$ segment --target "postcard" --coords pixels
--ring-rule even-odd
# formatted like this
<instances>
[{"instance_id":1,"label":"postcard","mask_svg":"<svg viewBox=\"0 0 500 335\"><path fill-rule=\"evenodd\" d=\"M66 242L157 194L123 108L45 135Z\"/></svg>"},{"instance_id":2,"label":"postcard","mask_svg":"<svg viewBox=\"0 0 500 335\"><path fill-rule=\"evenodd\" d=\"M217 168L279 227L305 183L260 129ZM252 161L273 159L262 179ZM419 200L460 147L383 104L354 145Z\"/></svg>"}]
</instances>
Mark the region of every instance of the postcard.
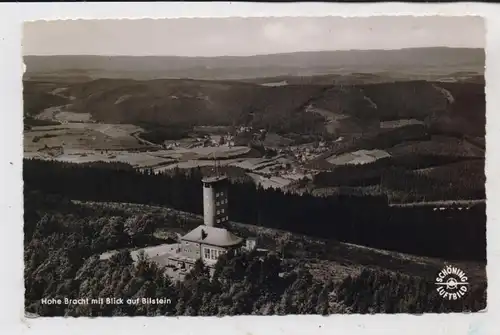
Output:
<instances>
[{"instance_id":1,"label":"postcard","mask_svg":"<svg viewBox=\"0 0 500 335\"><path fill-rule=\"evenodd\" d=\"M23 32L23 59L26 69L23 79L24 282L25 315L46 317L189 316L379 314L406 314L479 312L487 308L485 156L486 110L485 87L485 21L479 16L435 16L305 17L255 17L112 20L62 20L25 22Z\"/></svg>"}]
</instances>

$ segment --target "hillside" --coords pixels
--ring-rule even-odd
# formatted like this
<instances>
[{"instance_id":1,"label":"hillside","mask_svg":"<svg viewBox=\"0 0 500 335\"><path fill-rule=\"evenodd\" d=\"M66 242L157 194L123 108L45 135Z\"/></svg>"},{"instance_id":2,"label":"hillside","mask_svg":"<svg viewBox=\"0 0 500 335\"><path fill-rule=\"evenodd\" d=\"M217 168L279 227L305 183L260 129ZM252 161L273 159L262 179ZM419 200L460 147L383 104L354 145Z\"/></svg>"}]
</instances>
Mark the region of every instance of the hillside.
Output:
<instances>
[{"instance_id":1,"label":"hillside","mask_svg":"<svg viewBox=\"0 0 500 335\"><path fill-rule=\"evenodd\" d=\"M393 252L325 239L314 238L304 235L291 233L284 230L273 229L236 222L229 222L227 228L240 236L253 236L258 238L261 247L271 250L279 250L279 240L287 239L287 257L291 262L293 258L307 260L306 267L314 273L317 280L323 281L332 280L338 281L343 280L346 276L356 274L366 267L404 273L410 275L426 275L430 278L447 263L439 258L421 257L403 253ZM76 204L94 211L103 212L119 212L129 216L142 215L152 217L157 224L155 235L176 237L176 233L186 233L203 223L202 216L163 207L128 203L92 202L86 202L72 201ZM460 266L467 271L474 280L479 281L484 280L485 274L481 264L473 262L460 262ZM180 225L179 218L183 218L184 222ZM168 218L177 218L179 222L175 221Z\"/></svg>"},{"instance_id":2,"label":"hillside","mask_svg":"<svg viewBox=\"0 0 500 335\"><path fill-rule=\"evenodd\" d=\"M118 79L100 79L96 81L58 85L64 94L51 94L55 86L37 82L26 81L24 92L26 101L25 114L32 114L43 111L44 106L69 104L68 111L79 113L90 113L95 121L110 123L152 124L156 125L188 127L210 125L239 125L244 124L278 133L331 133L338 136L343 133L362 132L379 128L379 122L412 118L426 122L429 128L437 132L451 132L476 136L484 136L485 120L485 101L484 86L480 84L446 83L419 81L356 85L291 85L272 87L248 83L221 81L178 80L168 79L145 81ZM331 126L325 127L327 121Z\"/></svg>"},{"instance_id":3,"label":"hillside","mask_svg":"<svg viewBox=\"0 0 500 335\"><path fill-rule=\"evenodd\" d=\"M486 278L484 262L449 262L433 258L415 256L322 239L317 239L273 229L235 223L231 223L232 230L243 236L258 236L260 242L271 251L266 255L244 252L235 256L224 255L219 258L213 276L208 276L207 269L199 264L179 283L174 277L164 276L168 272L145 257L140 257L135 264L127 250L171 242L176 233L184 233L202 220L194 215L164 207L122 203L71 202L63 197L31 192L25 195L25 306L27 312L43 316L121 316L125 315L170 316L217 316L242 314L263 315L354 313L412 313L481 311L486 307ZM457 266L466 272L470 285L467 296L457 301L448 301L439 297L433 282L436 275L445 265ZM106 297L134 297L169 298L168 304L42 304L41 299L64 296L92 299L96 295ZM111 250L123 250L102 261L100 255Z\"/></svg>"}]
</instances>

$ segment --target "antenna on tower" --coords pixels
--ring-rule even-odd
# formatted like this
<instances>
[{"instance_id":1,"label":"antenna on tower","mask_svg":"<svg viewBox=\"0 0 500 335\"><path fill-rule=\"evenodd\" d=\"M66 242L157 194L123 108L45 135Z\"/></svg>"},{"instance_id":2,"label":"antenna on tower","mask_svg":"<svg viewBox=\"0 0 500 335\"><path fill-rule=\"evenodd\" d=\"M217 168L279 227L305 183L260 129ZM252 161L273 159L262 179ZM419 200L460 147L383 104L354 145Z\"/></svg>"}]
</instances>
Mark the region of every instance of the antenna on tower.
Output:
<instances>
[{"instance_id":1,"label":"antenna on tower","mask_svg":"<svg viewBox=\"0 0 500 335\"><path fill-rule=\"evenodd\" d=\"M214 161L214 165L215 169L216 177L220 177L219 176L218 161L216 157L215 152L213 152Z\"/></svg>"}]
</instances>

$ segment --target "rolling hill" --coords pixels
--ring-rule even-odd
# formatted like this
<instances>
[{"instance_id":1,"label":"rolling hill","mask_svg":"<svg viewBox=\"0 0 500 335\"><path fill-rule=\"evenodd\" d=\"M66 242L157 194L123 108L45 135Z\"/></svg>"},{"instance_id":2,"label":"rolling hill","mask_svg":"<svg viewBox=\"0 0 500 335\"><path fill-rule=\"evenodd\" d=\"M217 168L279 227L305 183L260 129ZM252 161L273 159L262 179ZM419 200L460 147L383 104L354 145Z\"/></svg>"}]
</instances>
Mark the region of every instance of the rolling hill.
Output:
<instances>
[{"instance_id":1,"label":"rolling hill","mask_svg":"<svg viewBox=\"0 0 500 335\"><path fill-rule=\"evenodd\" d=\"M430 48L387 50L359 50L306 52L238 57L186 57L164 56L99 56L77 55L45 56L24 56L27 69L25 79L43 76L64 78L73 76L95 78L132 78L136 79L181 78L218 80L238 80L251 78L285 76L312 76L330 74L364 73L366 77L378 72L404 72L407 79L411 74L438 75L447 75L458 71L484 74L485 54L483 49L451 48Z\"/></svg>"},{"instance_id":2,"label":"rolling hill","mask_svg":"<svg viewBox=\"0 0 500 335\"><path fill-rule=\"evenodd\" d=\"M54 86L41 82L25 81L25 114L35 115L50 105L67 105L69 111L80 113L90 113L94 120L110 123L155 124L153 125L188 127L210 125L238 125L245 124L279 133L326 133L329 128L334 135L353 132L366 133L373 128L378 129L381 121L415 119L426 123L428 128L437 133L455 133L476 136L485 136L485 99L484 86L480 84L448 83L417 81L353 85L290 85L273 87L230 81L210 81L179 79L164 79L145 81L125 79L100 79L95 81L58 85L64 92L53 95ZM325 127L326 122L335 123L335 127ZM324 112L311 112L308 106Z\"/></svg>"}]
</instances>

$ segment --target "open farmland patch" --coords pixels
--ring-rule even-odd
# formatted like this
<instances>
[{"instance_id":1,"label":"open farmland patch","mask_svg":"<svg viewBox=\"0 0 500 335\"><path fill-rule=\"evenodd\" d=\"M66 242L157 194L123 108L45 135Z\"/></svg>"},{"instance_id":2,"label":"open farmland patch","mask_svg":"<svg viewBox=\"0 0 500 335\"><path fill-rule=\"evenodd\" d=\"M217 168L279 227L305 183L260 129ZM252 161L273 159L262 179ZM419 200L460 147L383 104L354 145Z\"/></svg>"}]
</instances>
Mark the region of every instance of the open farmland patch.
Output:
<instances>
[{"instance_id":1,"label":"open farmland patch","mask_svg":"<svg viewBox=\"0 0 500 335\"><path fill-rule=\"evenodd\" d=\"M35 116L35 119L44 120L54 120L58 114L62 112L65 107L66 106L53 106L45 109L40 113Z\"/></svg>"},{"instance_id":2,"label":"open farmland patch","mask_svg":"<svg viewBox=\"0 0 500 335\"><path fill-rule=\"evenodd\" d=\"M384 121L380 122L380 128L383 129L391 129L408 126L409 125L424 125L424 122L416 119L400 119L398 120Z\"/></svg>"},{"instance_id":3,"label":"open farmland patch","mask_svg":"<svg viewBox=\"0 0 500 335\"><path fill-rule=\"evenodd\" d=\"M285 79L284 81L276 82L270 82L261 84L262 86L271 87L275 87L284 86L288 85L288 83Z\"/></svg>"},{"instance_id":4,"label":"open farmland patch","mask_svg":"<svg viewBox=\"0 0 500 335\"><path fill-rule=\"evenodd\" d=\"M95 150L64 149L62 154L59 155L55 158L42 152L32 153L25 153L25 157L30 157L44 159L54 159L61 162L82 163L87 163L99 161L104 162L117 162L130 164L133 168L148 168L168 164L172 162L171 160L155 156L150 153L146 152L109 151Z\"/></svg>"},{"instance_id":5,"label":"open farmland patch","mask_svg":"<svg viewBox=\"0 0 500 335\"><path fill-rule=\"evenodd\" d=\"M156 167L154 169L155 172L162 172L170 170L177 168L182 169L188 169L200 167L200 168L207 167L214 168L214 160L205 160L199 159L201 160L184 160L186 161L173 160L169 163L162 166ZM220 161L219 164L222 167L238 167L238 163L243 159L237 158L239 159L228 159Z\"/></svg>"},{"instance_id":6,"label":"open farmland patch","mask_svg":"<svg viewBox=\"0 0 500 335\"><path fill-rule=\"evenodd\" d=\"M247 173L247 175L251 177L254 181L257 184L261 186L265 189L269 188L273 188L280 189L285 187L289 185L293 180L277 176L267 177L254 173Z\"/></svg>"},{"instance_id":7,"label":"open farmland patch","mask_svg":"<svg viewBox=\"0 0 500 335\"><path fill-rule=\"evenodd\" d=\"M278 157L268 159L270 158L247 158L236 163L234 163L231 165L247 170L251 170L253 171L262 169L266 167L275 165L281 162L279 161L280 157Z\"/></svg>"},{"instance_id":8,"label":"open farmland patch","mask_svg":"<svg viewBox=\"0 0 500 335\"><path fill-rule=\"evenodd\" d=\"M112 150L143 149L149 147L141 142L130 133L142 129L132 125L113 125L89 123L67 123L67 124L47 126L37 126L28 131L24 131L25 151L35 151L46 146L61 146L67 149L77 149L81 151L88 150Z\"/></svg>"},{"instance_id":9,"label":"open farmland patch","mask_svg":"<svg viewBox=\"0 0 500 335\"><path fill-rule=\"evenodd\" d=\"M77 113L66 111L59 111L61 112L57 112L54 116L54 119L61 122L89 122L91 119L91 114L89 113Z\"/></svg>"},{"instance_id":10,"label":"open farmland patch","mask_svg":"<svg viewBox=\"0 0 500 335\"><path fill-rule=\"evenodd\" d=\"M97 131L101 132L107 136L114 138L127 137L132 137L132 134L139 132L143 130L141 127L129 124L93 124L89 126Z\"/></svg>"},{"instance_id":11,"label":"open farmland patch","mask_svg":"<svg viewBox=\"0 0 500 335\"><path fill-rule=\"evenodd\" d=\"M331 164L338 165L354 164L352 165L372 163L380 159L385 158L392 157L387 151L375 149L376 150L360 150L353 152L330 157L326 160Z\"/></svg>"},{"instance_id":12,"label":"open farmland patch","mask_svg":"<svg viewBox=\"0 0 500 335\"><path fill-rule=\"evenodd\" d=\"M220 159L222 160L240 157L249 153L251 149L247 147L227 147L222 146L218 147L205 147L185 148L179 147L169 150L160 150L156 152L156 155L169 158L176 159L180 161L195 160L209 160Z\"/></svg>"}]
</instances>

